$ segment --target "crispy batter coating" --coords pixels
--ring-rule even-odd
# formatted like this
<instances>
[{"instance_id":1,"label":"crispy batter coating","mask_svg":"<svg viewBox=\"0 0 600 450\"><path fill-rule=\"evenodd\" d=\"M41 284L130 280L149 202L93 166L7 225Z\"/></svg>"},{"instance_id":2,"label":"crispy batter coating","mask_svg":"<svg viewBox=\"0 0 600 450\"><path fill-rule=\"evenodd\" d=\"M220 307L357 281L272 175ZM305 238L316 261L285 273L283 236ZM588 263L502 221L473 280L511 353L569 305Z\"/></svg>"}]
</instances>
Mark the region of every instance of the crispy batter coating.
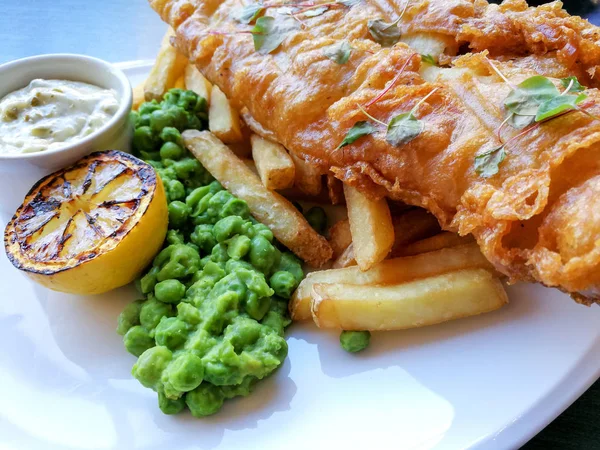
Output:
<instances>
[{"instance_id":1,"label":"crispy batter coating","mask_svg":"<svg viewBox=\"0 0 600 450\"><path fill-rule=\"evenodd\" d=\"M530 9L523 0L507 0L500 7L481 0L411 0L399 25L404 33L423 33L456 45L446 45L446 54L442 59L453 67L425 72L419 54L402 43L384 49L372 39L367 26L369 19L395 20L404 8L404 1L366 0L351 7L334 6L320 16L300 19L302 25L278 8L270 8L267 14L276 17L276 24L294 29L275 52L265 55L255 51L248 27L233 18L241 3L237 0L149 0L153 8L178 31L175 45L192 60L206 77L221 88L238 108L246 108L252 118L294 154L374 197L385 196L430 210L445 229L475 236L487 258L512 280L537 281L570 293L579 301L589 304L600 300L600 213L595 213L600 185L600 121L578 111L541 124L525 134L506 126L497 133L506 115L503 103L511 88L492 70L486 56L492 57L503 74L514 84L538 73L549 77L559 86L559 78L575 74L587 86L596 86L596 66L600 58L600 31L582 19L568 16L557 3ZM368 120L358 107L381 97L367 109L370 115L386 123L394 116L409 111L433 90L433 94L415 113L426 126L419 136L403 146L391 146L385 139L385 127L342 148L337 148L356 121ZM497 175L486 179L474 172L474 156L499 145L499 134L508 154ZM339 65L326 56L323 49L347 39L353 49L348 63ZM600 116L600 91L587 89L588 99L583 106L590 114Z\"/></svg>"}]
</instances>

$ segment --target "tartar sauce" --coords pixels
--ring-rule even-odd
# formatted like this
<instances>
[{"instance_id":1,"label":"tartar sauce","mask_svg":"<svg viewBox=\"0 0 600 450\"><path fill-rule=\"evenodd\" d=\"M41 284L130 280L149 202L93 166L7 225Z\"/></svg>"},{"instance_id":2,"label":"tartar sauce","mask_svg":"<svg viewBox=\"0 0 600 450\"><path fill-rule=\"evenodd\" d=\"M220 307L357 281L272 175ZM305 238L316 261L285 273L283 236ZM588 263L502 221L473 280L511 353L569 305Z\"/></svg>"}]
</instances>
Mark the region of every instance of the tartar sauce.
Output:
<instances>
[{"instance_id":1,"label":"tartar sauce","mask_svg":"<svg viewBox=\"0 0 600 450\"><path fill-rule=\"evenodd\" d=\"M115 91L80 82L60 80L51 80L35 79L26 87L11 93L0 100L0 154L10 154L38 152L62 147L67 143L77 141L99 129L111 119L118 109L118 101Z\"/></svg>"}]
</instances>

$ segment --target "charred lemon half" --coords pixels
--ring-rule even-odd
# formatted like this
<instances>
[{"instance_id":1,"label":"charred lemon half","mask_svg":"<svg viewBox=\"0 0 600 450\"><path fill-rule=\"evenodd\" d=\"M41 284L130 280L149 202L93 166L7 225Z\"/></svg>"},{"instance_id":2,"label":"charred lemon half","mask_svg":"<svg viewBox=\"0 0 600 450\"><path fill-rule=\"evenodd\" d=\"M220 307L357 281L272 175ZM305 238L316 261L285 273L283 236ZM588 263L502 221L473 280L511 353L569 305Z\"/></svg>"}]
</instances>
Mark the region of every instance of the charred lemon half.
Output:
<instances>
[{"instance_id":1,"label":"charred lemon half","mask_svg":"<svg viewBox=\"0 0 600 450\"><path fill-rule=\"evenodd\" d=\"M167 230L168 220L167 204L163 186L154 169L146 163L130 155L117 151L96 152L80 160L72 166L58 171L42 179L32 188L6 228L4 238L6 252L13 265L24 272L33 280L53 290L81 294L98 294L124 285L132 281L151 261L162 245Z\"/></svg>"}]
</instances>

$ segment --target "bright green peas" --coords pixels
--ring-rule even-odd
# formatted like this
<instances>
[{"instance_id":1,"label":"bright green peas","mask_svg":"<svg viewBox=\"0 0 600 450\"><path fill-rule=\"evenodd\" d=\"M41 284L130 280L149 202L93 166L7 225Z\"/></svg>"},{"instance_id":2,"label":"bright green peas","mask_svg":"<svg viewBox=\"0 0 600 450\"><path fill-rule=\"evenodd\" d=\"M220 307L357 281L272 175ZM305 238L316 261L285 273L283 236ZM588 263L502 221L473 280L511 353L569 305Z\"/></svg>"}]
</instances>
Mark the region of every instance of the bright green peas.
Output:
<instances>
[{"instance_id":1,"label":"bright green peas","mask_svg":"<svg viewBox=\"0 0 600 450\"><path fill-rule=\"evenodd\" d=\"M138 128L144 126L149 126L150 124L150 114L138 114L138 115L135 122L135 128Z\"/></svg>"},{"instance_id":2,"label":"bright green peas","mask_svg":"<svg viewBox=\"0 0 600 450\"><path fill-rule=\"evenodd\" d=\"M233 323L228 326L226 330L226 335L228 336L229 340L234 347L235 351L239 354L248 347L254 344L260 337L262 328L262 325L252 319L241 316L233 320Z\"/></svg>"},{"instance_id":3,"label":"bright green peas","mask_svg":"<svg viewBox=\"0 0 600 450\"><path fill-rule=\"evenodd\" d=\"M168 206L169 222L169 226L173 228L178 228L183 227L186 223L189 216L191 212L191 208L184 203L180 201L172 201Z\"/></svg>"},{"instance_id":4,"label":"bright green peas","mask_svg":"<svg viewBox=\"0 0 600 450\"><path fill-rule=\"evenodd\" d=\"M172 358L172 353L168 348L161 346L157 346L149 349L142 353L132 368L132 375L145 387L155 389L158 382L160 381L162 372L166 367Z\"/></svg>"},{"instance_id":5,"label":"bright green peas","mask_svg":"<svg viewBox=\"0 0 600 450\"><path fill-rule=\"evenodd\" d=\"M204 172L204 169L200 163L200 162L195 159L187 157L180 160L175 163L174 167L178 177L182 180L188 179L192 177L196 174L200 172Z\"/></svg>"},{"instance_id":6,"label":"bright green peas","mask_svg":"<svg viewBox=\"0 0 600 450\"><path fill-rule=\"evenodd\" d=\"M150 114L155 111L160 109L160 104L155 100L150 101L152 102L146 102L142 103L138 109L139 114L141 115Z\"/></svg>"},{"instance_id":7,"label":"bright green peas","mask_svg":"<svg viewBox=\"0 0 600 450\"><path fill-rule=\"evenodd\" d=\"M198 252L186 245L172 245L162 250L154 260L153 265L160 268L156 277L157 281L161 281L172 278L181 279L196 272L200 266L200 258Z\"/></svg>"},{"instance_id":8,"label":"bright green peas","mask_svg":"<svg viewBox=\"0 0 600 450\"><path fill-rule=\"evenodd\" d=\"M162 163L162 162L154 160L146 160L146 162L156 169L163 169L164 167L164 165ZM142 155L142 159L146 159L143 157Z\"/></svg>"},{"instance_id":9,"label":"bright green peas","mask_svg":"<svg viewBox=\"0 0 600 450\"><path fill-rule=\"evenodd\" d=\"M199 310L191 304L182 302L177 305L177 309L178 313L177 317L183 321L191 325L198 325L201 321L201 316Z\"/></svg>"},{"instance_id":10,"label":"bright green peas","mask_svg":"<svg viewBox=\"0 0 600 450\"><path fill-rule=\"evenodd\" d=\"M194 91L188 90L184 90L181 94L177 103L178 106L193 112L197 104L199 97Z\"/></svg>"},{"instance_id":11,"label":"bright green peas","mask_svg":"<svg viewBox=\"0 0 600 450\"><path fill-rule=\"evenodd\" d=\"M170 119L169 125L180 130L186 129L188 124L188 117L189 113L188 113L182 108L175 106L171 106L166 109L167 114Z\"/></svg>"},{"instance_id":12,"label":"bright green peas","mask_svg":"<svg viewBox=\"0 0 600 450\"><path fill-rule=\"evenodd\" d=\"M172 415L181 412L185 407L185 398L179 398L175 400L167 398L162 390L158 389L158 401L159 407L164 414Z\"/></svg>"},{"instance_id":13,"label":"bright green peas","mask_svg":"<svg viewBox=\"0 0 600 450\"><path fill-rule=\"evenodd\" d=\"M172 316L173 312L172 306L159 301L153 298L151 298L143 304L140 313L140 324L148 330L154 330L164 316Z\"/></svg>"},{"instance_id":14,"label":"bright green peas","mask_svg":"<svg viewBox=\"0 0 600 450\"><path fill-rule=\"evenodd\" d=\"M157 142L151 128L147 126L143 126L135 129L133 137L133 146L135 150L139 152L143 151L147 152L151 152L155 150Z\"/></svg>"},{"instance_id":15,"label":"bright green peas","mask_svg":"<svg viewBox=\"0 0 600 450\"><path fill-rule=\"evenodd\" d=\"M148 273L141 278L140 283L140 289L143 294L147 294L153 291L155 285L157 281L157 275L159 271L159 267L152 267Z\"/></svg>"},{"instance_id":16,"label":"bright green peas","mask_svg":"<svg viewBox=\"0 0 600 450\"><path fill-rule=\"evenodd\" d=\"M141 309L145 300L141 299L128 304L118 317L117 333L122 336L126 334L133 326L140 324L140 315Z\"/></svg>"},{"instance_id":17,"label":"bright green peas","mask_svg":"<svg viewBox=\"0 0 600 450\"><path fill-rule=\"evenodd\" d=\"M211 260L216 263L220 263L218 262L225 263L229 258L229 256L227 252L227 247L225 244L221 243L214 246L211 253Z\"/></svg>"},{"instance_id":18,"label":"bright green peas","mask_svg":"<svg viewBox=\"0 0 600 450\"><path fill-rule=\"evenodd\" d=\"M235 216L240 216L240 218L247 218L249 215L249 208L246 202L240 199L235 198L231 198L223 207L220 213L220 217Z\"/></svg>"},{"instance_id":19,"label":"bright green peas","mask_svg":"<svg viewBox=\"0 0 600 450\"><path fill-rule=\"evenodd\" d=\"M185 155L184 149L175 143L171 142L165 142L160 149L160 155L161 159L165 159L178 160Z\"/></svg>"},{"instance_id":20,"label":"bright green peas","mask_svg":"<svg viewBox=\"0 0 600 450\"><path fill-rule=\"evenodd\" d=\"M276 263L280 252L265 238L260 235L258 235L251 239L251 246L249 254L249 259L252 265L262 272L267 274Z\"/></svg>"},{"instance_id":21,"label":"bright green peas","mask_svg":"<svg viewBox=\"0 0 600 450\"><path fill-rule=\"evenodd\" d=\"M164 185L166 192L168 201L183 200L185 197L185 188L183 184L178 180L165 180Z\"/></svg>"},{"instance_id":22,"label":"bright green peas","mask_svg":"<svg viewBox=\"0 0 600 450\"><path fill-rule=\"evenodd\" d=\"M150 115L150 127L155 134L159 135L161 131L164 127L171 126L173 122L173 118L171 114L165 110L160 109L153 111Z\"/></svg>"},{"instance_id":23,"label":"bright green peas","mask_svg":"<svg viewBox=\"0 0 600 450\"><path fill-rule=\"evenodd\" d=\"M208 110L208 104L205 98L203 97L198 97L198 99L194 109L196 114L204 120L208 118L206 114Z\"/></svg>"},{"instance_id":24,"label":"bright green peas","mask_svg":"<svg viewBox=\"0 0 600 450\"><path fill-rule=\"evenodd\" d=\"M327 224L327 217L325 211L320 207L311 207L304 215L308 222L311 226L316 231L321 234L325 231Z\"/></svg>"},{"instance_id":25,"label":"bright green peas","mask_svg":"<svg viewBox=\"0 0 600 450\"><path fill-rule=\"evenodd\" d=\"M230 258L238 260L244 257L250 249L251 243L251 239L244 235L237 235L229 240L227 244L227 252Z\"/></svg>"},{"instance_id":26,"label":"bright green peas","mask_svg":"<svg viewBox=\"0 0 600 450\"><path fill-rule=\"evenodd\" d=\"M251 227L251 223L238 216L228 216L215 223L213 230L213 235L218 242L224 242L232 236L236 234L246 234Z\"/></svg>"},{"instance_id":27,"label":"bright green peas","mask_svg":"<svg viewBox=\"0 0 600 450\"><path fill-rule=\"evenodd\" d=\"M123 339L124 344L128 352L137 357L150 348L154 347L155 343L154 339L149 335L148 330L141 326L137 325L128 330Z\"/></svg>"},{"instance_id":28,"label":"bright green peas","mask_svg":"<svg viewBox=\"0 0 600 450\"><path fill-rule=\"evenodd\" d=\"M203 380L204 372L204 368L201 359L192 353L182 353L171 362L163 372L161 379L162 380L166 396L170 398L178 397L183 393L188 392L198 387Z\"/></svg>"},{"instance_id":29,"label":"bright green peas","mask_svg":"<svg viewBox=\"0 0 600 450\"><path fill-rule=\"evenodd\" d=\"M271 301L271 297L259 297L256 293L252 291L248 291L246 297L246 301L244 309L248 315L252 318L256 320L261 320L269 310Z\"/></svg>"},{"instance_id":30,"label":"bright green peas","mask_svg":"<svg viewBox=\"0 0 600 450\"><path fill-rule=\"evenodd\" d=\"M160 139L164 142L170 142L174 143L183 148L183 142L180 131L173 127L165 127L160 133Z\"/></svg>"},{"instance_id":31,"label":"bright green peas","mask_svg":"<svg viewBox=\"0 0 600 450\"><path fill-rule=\"evenodd\" d=\"M177 105L178 102L180 97L183 92L183 90L178 88L173 88L175 89L171 89L164 95L163 102L166 105Z\"/></svg>"},{"instance_id":32,"label":"bright green peas","mask_svg":"<svg viewBox=\"0 0 600 450\"><path fill-rule=\"evenodd\" d=\"M289 252L283 252L276 268L274 268L274 271L285 271L291 273L295 278L298 285L304 277L304 273L300 261L296 256Z\"/></svg>"},{"instance_id":33,"label":"bright green peas","mask_svg":"<svg viewBox=\"0 0 600 450\"><path fill-rule=\"evenodd\" d=\"M340 343L343 349L349 352L355 353L360 351L369 346L370 340L371 335L369 331L343 331L340 335Z\"/></svg>"},{"instance_id":34,"label":"bright green peas","mask_svg":"<svg viewBox=\"0 0 600 450\"><path fill-rule=\"evenodd\" d=\"M179 281L175 279L169 279L157 283L154 289L156 299L164 303L177 303L181 301L185 294L186 288L184 284Z\"/></svg>"},{"instance_id":35,"label":"bright green peas","mask_svg":"<svg viewBox=\"0 0 600 450\"><path fill-rule=\"evenodd\" d=\"M223 404L224 396L220 388L209 383L204 383L185 395L185 401L192 415L198 418L214 414L219 411Z\"/></svg>"},{"instance_id":36,"label":"bright green peas","mask_svg":"<svg viewBox=\"0 0 600 450\"><path fill-rule=\"evenodd\" d=\"M187 116L187 123L186 127L187 129L191 129L202 130L203 126L201 121L199 117L193 113L188 113Z\"/></svg>"},{"instance_id":37,"label":"bright green peas","mask_svg":"<svg viewBox=\"0 0 600 450\"><path fill-rule=\"evenodd\" d=\"M155 162L160 162L160 154L158 151L154 152L139 151L139 155L141 159L150 163L150 161Z\"/></svg>"},{"instance_id":38,"label":"bright green peas","mask_svg":"<svg viewBox=\"0 0 600 450\"><path fill-rule=\"evenodd\" d=\"M230 259L230 260L226 262L226 264L225 269L228 274L239 270L242 269L250 271L257 272L255 268L249 263L245 261L240 260Z\"/></svg>"},{"instance_id":39,"label":"bright green peas","mask_svg":"<svg viewBox=\"0 0 600 450\"><path fill-rule=\"evenodd\" d=\"M170 349L175 349L185 342L189 329L188 325L180 319L176 317L163 317L157 326L155 332L155 340L158 345L162 345Z\"/></svg>"},{"instance_id":40,"label":"bright green peas","mask_svg":"<svg viewBox=\"0 0 600 450\"><path fill-rule=\"evenodd\" d=\"M190 236L190 240L199 247L202 251L206 253L211 252L213 248L217 243L212 231L214 226L207 224L201 224L196 226L194 230Z\"/></svg>"},{"instance_id":41,"label":"bright green peas","mask_svg":"<svg viewBox=\"0 0 600 450\"><path fill-rule=\"evenodd\" d=\"M290 298L298 283L294 275L289 272L285 271L279 271L274 273L271 277L269 281L270 286L274 290L276 295L288 299Z\"/></svg>"},{"instance_id":42,"label":"bright green peas","mask_svg":"<svg viewBox=\"0 0 600 450\"><path fill-rule=\"evenodd\" d=\"M166 238L166 242L170 245L183 244L185 243L184 234L177 230L168 230L167 233Z\"/></svg>"},{"instance_id":43,"label":"bright green peas","mask_svg":"<svg viewBox=\"0 0 600 450\"><path fill-rule=\"evenodd\" d=\"M263 237L269 241L270 242L272 242L274 238L273 234L269 228L265 225L261 223L257 223L253 225L251 233L249 233L251 238L252 237L259 235Z\"/></svg>"}]
</instances>

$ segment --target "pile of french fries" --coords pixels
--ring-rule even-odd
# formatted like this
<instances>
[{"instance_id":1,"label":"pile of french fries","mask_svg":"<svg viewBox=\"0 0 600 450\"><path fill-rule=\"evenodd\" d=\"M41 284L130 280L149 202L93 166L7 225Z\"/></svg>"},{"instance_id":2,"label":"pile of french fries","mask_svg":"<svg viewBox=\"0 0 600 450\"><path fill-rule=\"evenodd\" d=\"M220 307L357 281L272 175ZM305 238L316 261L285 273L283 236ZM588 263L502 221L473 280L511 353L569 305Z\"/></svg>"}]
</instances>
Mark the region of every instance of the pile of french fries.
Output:
<instances>
[{"instance_id":1,"label":"pile of french fries","mask_svg":"<svg viewBox=\"0 0 600 450\"><path fill-rule=\"evenodd\" d=\"M134 89L135 108L144 101L161 98L169 88L177 87L194 90L209 102L209 131L189 130L183 133L184 144L213 176L234 195L246 201L254 217L269 227L276 238L314 269L302 282L292 297L290 311L293 320L313 320L319 327L346 330L395 330L419 327L493 311L509 302L497 274L472 239L441 230L436 219L423 209L404 207L392 215L387 199L371 199L350 185L344 185L330 174L326 176L303 160L291 154L245 110L237 111L218 87L213 85L190 63L170 45L171 29L163 40L155 65L146 81ZM316 232L290 200L299 198L315 203L346 204L347 217L332 224L325 238Z\"/></svg>"}]
</instances>

